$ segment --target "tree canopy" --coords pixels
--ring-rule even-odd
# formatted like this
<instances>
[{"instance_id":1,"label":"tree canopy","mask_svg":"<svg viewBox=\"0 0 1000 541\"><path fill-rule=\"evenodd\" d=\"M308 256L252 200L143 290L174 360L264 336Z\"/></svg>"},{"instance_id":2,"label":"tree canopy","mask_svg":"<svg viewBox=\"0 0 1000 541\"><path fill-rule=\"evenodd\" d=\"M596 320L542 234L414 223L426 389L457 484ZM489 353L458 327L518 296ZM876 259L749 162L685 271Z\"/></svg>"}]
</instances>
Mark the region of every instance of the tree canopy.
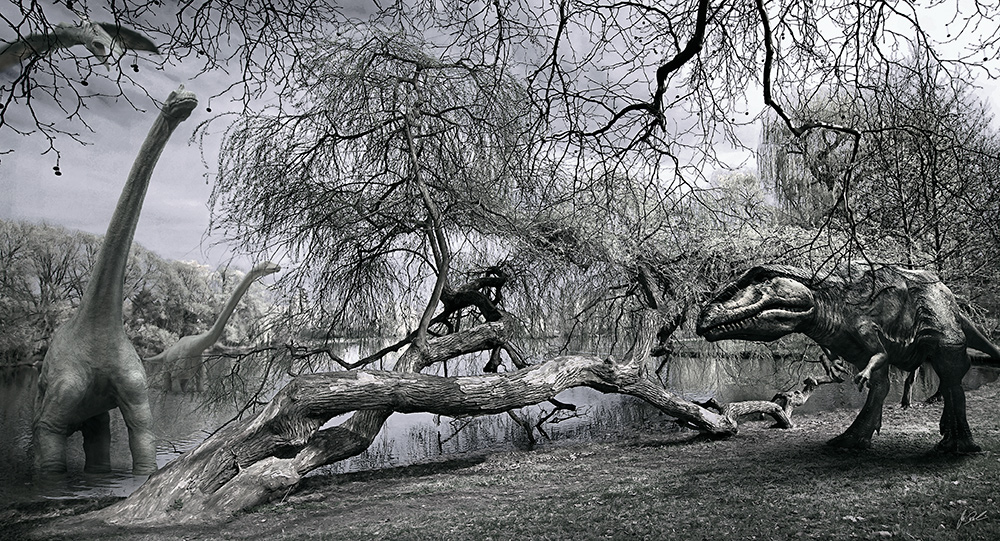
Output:
<instances>
[{"instance_id":1,"label":"tree canopy","mask_svg":"<svg viewBox=\"0 0 1000 541\"><path fill-rule=\"evenodd\" d=\"M828 88L863 104L870 84L888 76L911 46L930 51L932 61L950 81L994 75L990 60L997 55L998 26L991 10L980 2L925 5L919 2L781 0L737 3L688 0L662 4L642 2L607 3L554 1L509 3L403 0L375 3L230 2L166 6L155 0L120 2L25 3L2 10L8 43L50 31L54 23L84 17L113 22L149 37L161 50L161 56L129 53L104 75L84 53L63 50L53 56L35 57L5 72L0 126L24 133L34 128L44 134L75 133L41 109L37 97L43 94L63 109L57 115L86 120L85 104L111 94L132 101L155 81L133 71L139 67L205 74L226 70L235 75L219 91L251 107L300 82L290 74L299 69L302 47L362 23L425 37L445 57L461 59L465 64L487 66L525 82L528 97L561 139L593 151L618 153L617 159L661 163L696 175L704 161L725 156L720 147L744 147L745 130L768 108L796 134L823 127L855 136L859 130L849 122L816 117L793 106ZM80 85L96 79L107 80L97 89Z\"/></svg>"},{"instance_id":2,"label":"tree canopy","mask_svg":"<svg viewBox=\"0 0 1000 541\"><path fill-rule=\"evenodd\" d=\"M765 183L773 187L790 223L834 227L849 233L844 242L860 258L873 258L882 262L934 270L961 293L995 308L995 297L980 285L996 279L995 266L986 262L995 258L997 229L992 217L1000 201L996 173L1000 158L1000 144L989 105L977 97L970 83L950 79L923 51L917 51L888 74L879 85L866 92L863 104L831 93L800 106L830 118L851 118L862 137L857 155L852 158L852 139L837 134L817 133L795 138L778 119L764 124L760 155L761 169Z\"/></svg>"}]
</instances>

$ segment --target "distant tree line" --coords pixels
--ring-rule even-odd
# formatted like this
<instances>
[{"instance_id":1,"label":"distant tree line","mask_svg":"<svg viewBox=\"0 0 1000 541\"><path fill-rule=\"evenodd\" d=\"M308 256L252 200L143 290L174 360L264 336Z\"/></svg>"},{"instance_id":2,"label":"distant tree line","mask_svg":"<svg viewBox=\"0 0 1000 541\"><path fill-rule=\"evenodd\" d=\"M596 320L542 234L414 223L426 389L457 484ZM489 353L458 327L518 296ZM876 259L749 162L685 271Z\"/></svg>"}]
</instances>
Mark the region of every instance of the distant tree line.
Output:
<instances>
[{"instance_id":1,"label":"distant tree line","mask_svg":"<svg viewBox=\"0 0 1000 541\"><path fill-rule=\"evenodd\" d=\"M53 331L66 320L78 304L101 245L100 236L49 225L0 220L0 321L0 365L29 365L41 362ZM243 272L222 268L214 270L198 263L166 260L138 244L134 244L128 262L124 298L126 331L142 357L152 356L182 336L201 332L210 327ZM231 347L256 340L273 302L258 283L246 295L227 325L220 345Z\"/></svg>"},{"instance_id":2,"label":"distant tree line","mask_svg":"<svg viewBox=\"0 0 1000 541\"><path fill-rule=\"evenodd\" d=\"M935 271L975 311L980 309L995 316L1000 309L1000 298L994 286L1000 278L1000 172L1000 139L989 104L979 98L972 84L952 78L932 60L928 51L915 48L907 59L874 77L870 89L857 96L845 96L830 88L803 98L797 106L800 114L853 125L863 137L856 141L844 132L818 131L796 138L779 118L764 123L759 153L760 173L766 185L773 191L784 223L845 232L840 259L892 264Z\"/></svg>"}]
</instances>

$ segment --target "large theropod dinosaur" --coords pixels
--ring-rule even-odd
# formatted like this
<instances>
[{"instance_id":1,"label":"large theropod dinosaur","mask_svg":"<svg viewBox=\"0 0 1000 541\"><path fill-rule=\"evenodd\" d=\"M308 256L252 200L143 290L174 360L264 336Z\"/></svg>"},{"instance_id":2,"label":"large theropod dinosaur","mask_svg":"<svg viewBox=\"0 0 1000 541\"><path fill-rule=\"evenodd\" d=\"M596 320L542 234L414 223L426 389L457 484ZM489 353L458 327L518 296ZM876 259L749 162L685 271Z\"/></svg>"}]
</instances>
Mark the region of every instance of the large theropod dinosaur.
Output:
<instances>
[{"instance_id":1,"label":"large theropod dinosaur","mask_svg":"<svg viewBox=\"0 0 1000 541\"><path fill-rule=\"evenodd\" d=\"M883 404L889 388L888 365L893 365L909 372L928 361L939 376L944 405L940 428L943 438L935 450L948 453L973 453L981 450L973 440L966 416L965 395L961 383L971 364L965 347L981 351L1000 363L1000 352L960 310L951 291L932 273L885 266L871 268L858 280L846 281L833 277L822 279L803 269L787 266L770 265L754 267L723 288L701 312L696 332L708 340L736 339L770 341L792 333L803 333L819 344L830 359L841 358L858 368L856 383L869 386L866 402L856 419L844 433L830 441L831 445L850 448L870 448L872 434L881 428Z\"/></svg>"},{"instance_id":2,"label":"large theropod dinosaur","mask_svg":"<svg viewBox=\"0 0 1000 541\"><path fill-rule=\"evenodd\" d=\"M123 292L126 263L152 171L170 135L197 105L196 96L182 87L169 95L142 146L126 181L107 231L89 282L75 314L54 333L41 368L33 424L33 443L36 468L41 472L62 472L66 470L66 443L68 436L78 430L82 431L86 459L85 472L110 471L110 409L119 408L128 429L133 474L148 474L156 470L154 436L144 368L134 347L126 336L123 324Z\"/></svg>"},{"instance_id":3,"label":"large theropod dinosaur","mask_svg":"<svg viewBox=\"0 0 1000 541\"><path fill-rule=\"evenodd\" d=\"M202 358L203 352L218 341L228 321L242 297L255 279L281 271L280 265L265 261L255 266L243 278L232 294L211 328L206 332L182 337L176 342L155 356L144 360L150 363L162 363L164 378L164 389L179 392L189 390L189 384L193 382L197 391L204 391L204 382L206 378L205 365Z\"/></svg>"}]
</instances>

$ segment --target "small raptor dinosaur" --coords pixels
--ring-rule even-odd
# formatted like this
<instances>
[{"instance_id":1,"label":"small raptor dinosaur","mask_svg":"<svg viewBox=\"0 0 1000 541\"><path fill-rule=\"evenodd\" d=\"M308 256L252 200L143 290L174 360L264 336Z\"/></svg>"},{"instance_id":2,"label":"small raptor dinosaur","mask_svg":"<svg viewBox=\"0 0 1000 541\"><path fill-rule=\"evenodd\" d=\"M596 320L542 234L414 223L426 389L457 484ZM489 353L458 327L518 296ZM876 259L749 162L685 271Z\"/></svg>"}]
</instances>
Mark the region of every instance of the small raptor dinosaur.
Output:
<instances>
[{"instance_id":1,"label":"small raptor dinosaur","mask_svg":"<svg viewBox=\"0 0 1000 541\"><path fill-rule=\"evenodd\" d=\"M960 382L972 365L965 347L982 351L1000 366L1000 351L961 311L950 289L934 273L886 266L873 266L865 270L860 279L847 281L834 276L823 278L801 268L779 265L765 265L752 268L720 291L701 312L696 332L710 341L732 339L771 341L792 333L803 333L818 343L830 359L843 359L859 370L854 382L870 387L865 404L855 420L846 431L829 442L832 446L848 448L869 448L874 431L881 429L883 403L889 389L888 366L893 365L905 371L912 371L925 362L929 362L941 380L939 391L943 395L944 409L940 424L942 439L934 449L944 453L974 453L982 450L973 440L966 416L966 398Z\"/></svg>"}]
</instances>

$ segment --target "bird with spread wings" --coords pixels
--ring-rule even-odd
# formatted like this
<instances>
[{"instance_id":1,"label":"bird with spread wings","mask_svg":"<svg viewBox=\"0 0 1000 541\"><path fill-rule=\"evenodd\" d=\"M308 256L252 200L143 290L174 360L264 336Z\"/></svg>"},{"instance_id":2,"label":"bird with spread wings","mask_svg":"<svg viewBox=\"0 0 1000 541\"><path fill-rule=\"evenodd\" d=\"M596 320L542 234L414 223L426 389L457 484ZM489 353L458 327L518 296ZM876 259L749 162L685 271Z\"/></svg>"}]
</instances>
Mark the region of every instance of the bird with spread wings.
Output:
<instances>
[{"instance_id":1,"label":"bird with spread wings","mask_svg":"<svg viewBox=\"0 0 1000 541\"><path fill-rule=\"evenodd\" d=\"M103 23L84 20L75 24L61 23L55 26L50 33L31 34L7 45L0 52L0 71L33 59L47 55L60 48L67 48L79 45L86 47L99 61L110 69L108 60L122 57L126 49L147 51L159 53L158 49L151 40L137 32L112 23Z\"/></svg>"}]
</instances>

